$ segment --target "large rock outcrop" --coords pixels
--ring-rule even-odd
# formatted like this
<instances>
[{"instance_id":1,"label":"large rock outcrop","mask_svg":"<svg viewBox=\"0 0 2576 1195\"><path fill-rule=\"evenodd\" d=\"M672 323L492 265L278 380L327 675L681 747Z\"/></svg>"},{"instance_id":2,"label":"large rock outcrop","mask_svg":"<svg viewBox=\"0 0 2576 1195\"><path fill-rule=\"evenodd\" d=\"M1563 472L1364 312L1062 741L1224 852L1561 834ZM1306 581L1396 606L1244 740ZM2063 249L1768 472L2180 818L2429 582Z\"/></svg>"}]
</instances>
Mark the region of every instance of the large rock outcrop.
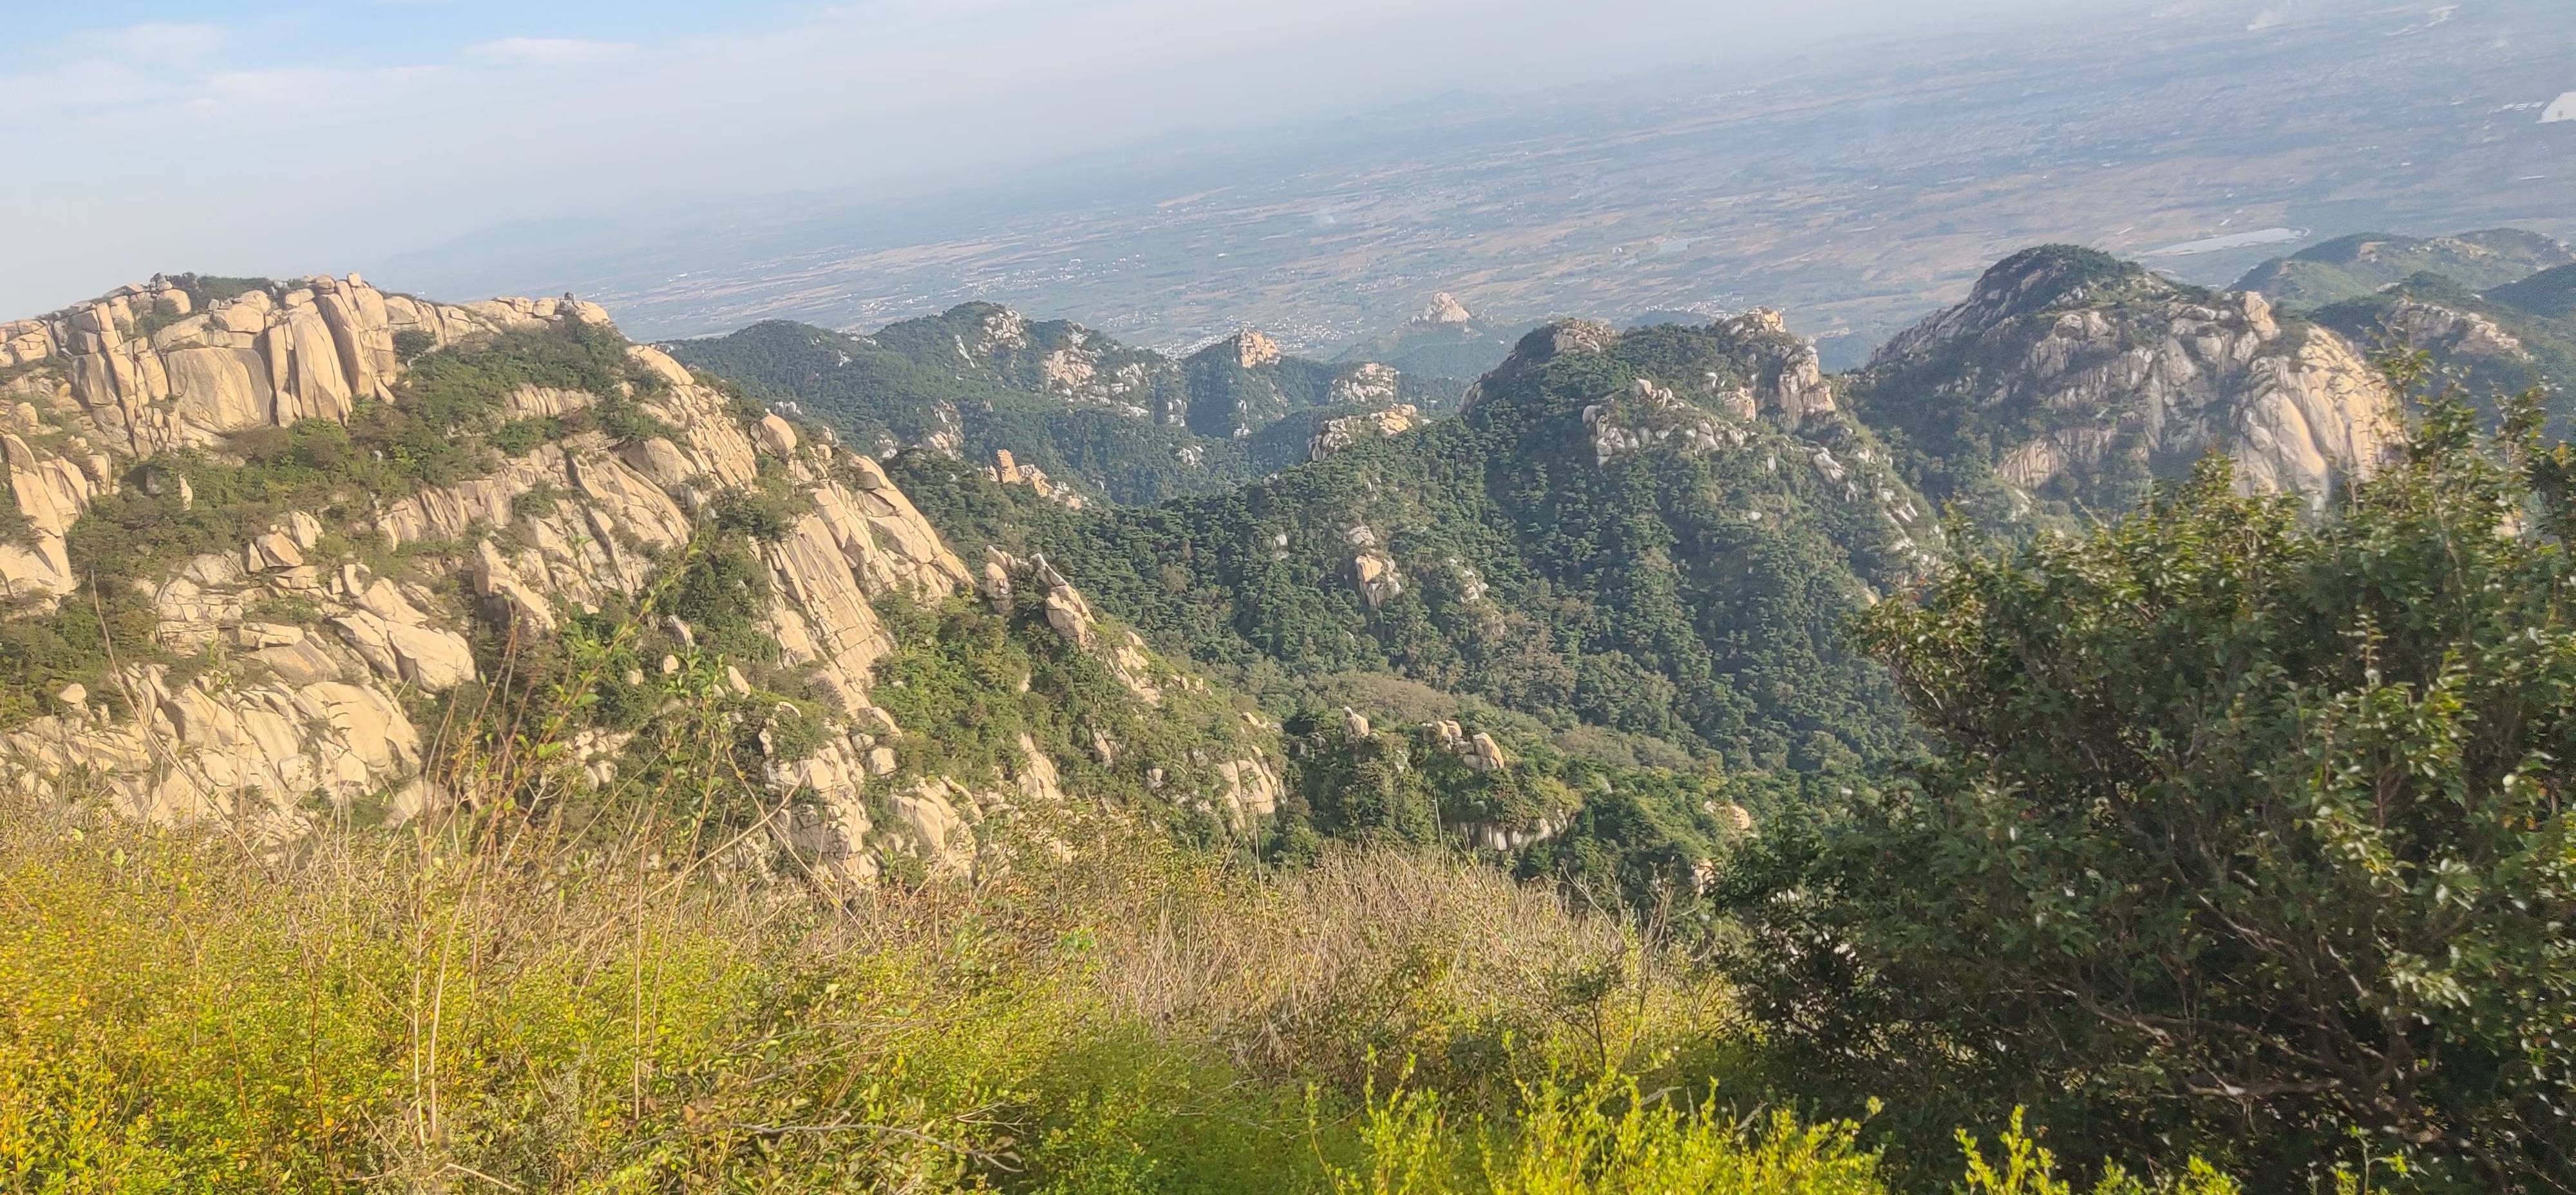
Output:
<instances>
[{"instance_id":1,"label":"large rock outcrop","mask_svg":"<svg viewBox=\"0 0 2576 1195\"><path fill-rule=\"evenodd\" d=\"M2170 283L2129 264L2086 250L2052 247L2022 253L1990 269L1966 301L1911 328L1880 351L1862 376L1871 420L1900 427L1917 449L1955 459L1947 471L1953 478L1985 469L2026 503L2036 494L2102 513L2124 509L2147 478L2172 475L2212 450L2233 458L2240 487L2254 491L2295 493L2320 506L2340 481L2374 471L2401 431L2398 399L2356 348L2329 329L2281 321L2258 293L2213 294Z\"/></svg>"},{"instance_id":2,"label":"large rock outcrop","mask_svg":"<svg viewBox=\"0 0 2576 1195\"><path fill-rule=\"evenodd\" d=\"M875 603L892 595L933 603L972 584L972 574L875 462L775 416L751 416L656 349L632 345L615 395L527 385L501 398L507 417L565 419L577 430L510 455L494 452L479 475L384 502L291 511L146 582L156 659L122 661L99 683L39 696L41 713L0 732L0 783L43 794L89 793L134 816L162 820L224 819L261 838L291 837L319 811L362 807L398 821L451 799L434 770L437 701L478 681L521 640L560 635L568 618L641 597L697 544L711 510L733 493L780 493L787 525L752 548L769 596L753 617L776 648L776 664L827 698L825 741L776 760L765 779L794 807L777 829L781 845L829 874L861 879L893 848L953 862L991 808L982 779L896 778L903 728L869 700L874 665L896 644ZM0 548L0 586L39 600L78 592L63 540L94 500L128 483L185 506L196 502L182 473L151 462L176 448L226 454L229 434L306 419L346 420L359 401L404 402L395 335L418 332L417 350L573 320L607 327L606 314L578 301L503 300L450 307L382 294L354 279L316 279L200 305L194 289L164 280L5 329L16 407L0 409L0 453L18 522ZM1140 642L1098 632L1079 594L1062 585L1065 633L1133 682L1140 701L1159 700ZM582 734L563 759L581 783L613 783L625 735ZM1032 756L1001 779L1019 799L1055 799L1061 779L1052 761ZM620 440L573 417L614 397L655 434ZM751 693L741 668L717 664L735 693ZM872 819L871 796L910 815ZM942 812L952 785L976 800Z\"/></svg>"},{"instance_id":3,"label":"large rock outcrop","mask_svg":"<svg viewBox=\"0 0 2576 1195\"><path fill-rule=\"evenodd\" d=\"M219 448L231 434L312 419L347 421L359 400L387 400L401 368L396 342L407 337L424 350L503 330L545 328L573 320L607 326L609 317L598 306L569 299L509 299L448 306L379 291L355 275L215 290L189 277L159 277L41 317L0 325L0 398L5 398L7 484L28 526L0 539L0 594L53 598L74 588L61 536L94 497L118 485L121 463L183 448Z\"/></svg>"},{"instance_id":4,"label":"large rock outcrop","mask_svg":"<svg viewBox=\"0 0 2576 1195\"><path fill-rule=\"evenodd\" d=\"M1324 460L1356 444L1403 433L1421 425L1423 421L1420 411L1412 404L1398 404L1362 414L1328 419L1320 422L1308 445L1308 460Z\"/></svg>"},{"instance_id":5,"label":"large rock outcrop","mask_svg":"<svg viewBox=\"0 0 2576 1195\"><path fill-rule=\"evenodd\" d=\"M345 278L313 277L272 290L256 287L210 301L181 280L162 277L41 318L0 326L0 367L34 361L56 361L67 384L68 414L91 422L138 455L214 442L227 433L315 418L345 419L356 399L390 397L389 382L399 370L396 338L410 332L432 347L503 329L543 327L568 318L607 324L607 314L595 305L568 300L507 299L452 306L382 293L354 274Z\"/></svg>"}]
</instances>

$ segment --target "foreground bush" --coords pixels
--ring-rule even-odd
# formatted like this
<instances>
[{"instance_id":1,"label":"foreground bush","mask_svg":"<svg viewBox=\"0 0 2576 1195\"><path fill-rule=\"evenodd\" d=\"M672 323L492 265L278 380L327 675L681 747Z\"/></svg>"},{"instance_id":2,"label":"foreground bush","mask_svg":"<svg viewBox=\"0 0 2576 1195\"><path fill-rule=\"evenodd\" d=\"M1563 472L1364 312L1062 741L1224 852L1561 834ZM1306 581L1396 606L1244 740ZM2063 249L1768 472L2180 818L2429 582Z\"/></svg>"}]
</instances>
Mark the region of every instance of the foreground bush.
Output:
<instances>
[{"instance_id":1,"label":"foreground bush","mask_svg":"<svg viewBox=\"0 0 2576 1195\"><path fill-rule=\"evenodd\" d=\"M2464 407L2439 406L2406 454L2320 522L2281 500L2238 496L2218 464L2121 525L1960 564L1914 602L1882 606L1866 630L1943 751L1919 784L1862 813L1857 832L1776 840L1736 894L1755 932L1739 973L1805 1082L1849 1091L1938 1090L1984 1116L2023 1102L2094 1151L2184 1145L2227 1152L2283 1184L2315 1182L2332 1161L2395 1153L2422 1183L2478 1189L2576 1189L2576 846L2568 811L2576 738L2576 600L2567 552L2571 452L2537 443L2538 408L2526 399L2491 446L2478 443Z\"/></svg>"}]
</instances>

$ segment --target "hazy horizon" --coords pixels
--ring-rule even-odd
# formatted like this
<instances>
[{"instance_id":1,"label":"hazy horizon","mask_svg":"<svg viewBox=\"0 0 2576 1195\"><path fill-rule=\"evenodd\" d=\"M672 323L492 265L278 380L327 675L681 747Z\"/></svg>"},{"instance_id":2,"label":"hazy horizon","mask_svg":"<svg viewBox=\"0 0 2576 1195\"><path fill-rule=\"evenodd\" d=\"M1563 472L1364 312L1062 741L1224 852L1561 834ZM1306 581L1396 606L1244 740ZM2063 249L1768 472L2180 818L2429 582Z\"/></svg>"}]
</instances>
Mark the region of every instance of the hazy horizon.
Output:
<instances>
[{"instance_id":1,"label":"hazy horizon","mask_svg":"<svg viewBox=\"0 0 2576 1195\"><path fill-rule=\"evenodd\" d=\"M32 315L164 269L282 274L360 268L497 228L679 208L721 213L727 204L803 194L819 202L912 194L967 178L1013 182L1013 171L1164 137L1197 138L1326 122L1450 92L1513 94L1691 66L1739 66L1899 34L2011 33L2035 22L2139 8L2145 0L1990 0L1938 8L1890 0L1756 0L1724 5L1618 0L1579 13L1529 0L1341 0L1216 14L1175 0L893 0L881 3L701 6L592 0L533 9L478 0L385 0L359 5L145 2L91 9L86 23L0 48L0 103L29 116L14 132L22 168L0 183L0 209L20 246L0 284L0 312ZM2265 5L2209 0L2164 8L2235 18Z\"/></svg>"}]
</instances>

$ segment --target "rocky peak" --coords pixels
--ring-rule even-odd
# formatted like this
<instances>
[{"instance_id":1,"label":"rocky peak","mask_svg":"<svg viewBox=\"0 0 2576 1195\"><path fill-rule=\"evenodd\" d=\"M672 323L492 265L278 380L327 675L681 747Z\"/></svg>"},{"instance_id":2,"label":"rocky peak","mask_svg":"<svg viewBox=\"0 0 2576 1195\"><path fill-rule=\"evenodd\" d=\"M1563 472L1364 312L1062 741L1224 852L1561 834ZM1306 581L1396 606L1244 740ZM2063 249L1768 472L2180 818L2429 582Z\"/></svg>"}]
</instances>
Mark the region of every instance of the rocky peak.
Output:
<instances>
[{"instance_id":1,"label":"rocky peak","mask_svg":"<svg viewBox=\"0 0 2576 1195\"><path fill-rule=\"evenodd\" d=\"M1328 385L1326 399L1329 404L1339 406L1355 405L1378 406L1395 404L1402 391L1402 375L1391 366L1373 362L1364 362L1343 367L1336 372Z\"/></svg>"},{"instance_id":2,"label":"rocky peak","mask_svg":"<svg viewBox=\"0 0 2576 1195\"><path fill-rule=\"evenodd\" d=\"M211 295L193 281L161 279L6 328L14 405L0 410L0 464L26 528L0 544L0 582L12 595L64 595L86 584L69 570L64 539L99 500L143 496L184 509L245 498L199 496L189 474L250 468L241 435L313 420L346 422L360 401L411 402L401 382L419 352L517 351L503 333L562 331L620 381L601 391L524 383L486 396L491 423L456 428L471 437L509 420L562 419L567 429L531 446L476 455L466 476L395 497L315 500L249 524L169 568L123 581L141 591L151 649L101 661L86 683L57 684L0 730L0 783L36 792L91 792L132 815L171 821L218 815L269 837L296 834L314 798L340 808L364 801L399 820L453 798L425 768L434 747L416 718L426 702L484 675L484 651L517 635L550 636L570 617L641 598L735 498L767 503L774 527L737 541L767 582L752 618L786 672L826 720L821 748L771 768L778 792L812 795L786 832L805 855L852 876L869 872L891 826L873 823L863 791L893 769L899 730L869 699L874 663L895 645L874 603L893 594L933 601L969 583L969 572L875 462L838 446L827 432L742 406L654 348L581 337L612 329L600 308L571 299L503 299L451 306L390 294L354 277L306 279ZM586 734L564 758L593 784L614 776L624 736ZM674 644L659 671L637 667L627 684L651 687L701 642L675 615L650 628ZM892 803L912 840L943 823L941 807L915 794ZM752 660L705 663L733 694L753 695ZM629 414L616 437L581 416L614 401Z\"/></svg>"},{"instance_id":3,"label":"rocky peak","mask_svg":"<svg viewBox=\"0 0 2576 1195\"><path fill-rule=\"evenodd\" d=\"M1740 335L1784 335L1789 332L1785 316L1777 308L1759 307L1750 310L1728 321L1720 321L1732 325Z\"/></svg>"},{"instance_id":4,"label":"rocky peak","mask_svg":"<svg viewBox=\"0 0 2576 1195\"><path fill-rule=\"evenodd\" d=\"M990 303L972 303L954 309L945 317L953 322L962 319L973 331L963 337L970 360L981 362L1000 350L1025 347L1029 342L1029 320L1017 311Z\"/></svg>"},{"instance_id":5,"label":"rocky peak","mask_svg":"<svg viewBox=\"0 0 2576 1195\"><path fill-rule=\"evenodd\" d=\"M1277 363L1283 355L1280 346L1273 338L1255 329L1247 328L1232 336L1218 342L1202 352L1229 358L1240 368L1250 370Z\"/></svg>"},{"instance_id":6,"label":"rocky peak","mask_svg":"<svg viewBox=\"0 0 2576 1195\"><path fill-rule=\"evenodd\" d=\"M1462 398L1461 414L1472 411L1484 401L1490 382L1509 379L1535 370L1564 354L1605 352L1619 341L1620 334L1611 324L1596 320L1568 318L1554 321L1534 329L1517 342L1505 360L1486 377L1471 385Z\"/></svg>"},{"instance_id":7,"label":"rocky peak","mask_svg":"<svg viewBox=\"0 0 2576 1195\"><path fill-rule=\"evenodd\" d=\"M2251 489L2296 493L2322 504L2338 478L2373 471L2399 427L2398 401L2358 350L2332 331L2307 325L2285 327L2262 296L2249 291L2215 295L2169 283L2092 251L2046 247L2016 255L1988 272L1967 301L1910 329L1879 352L1863 376L1876 416L1897 422L1919 443L1974 441L2009 430L2010 442L1995 442L1994 474L2026 497L2045 488L2095 510L2121 508L2135 495L2098 488L2106 475L2138 478L2216 449L2236 458L2240 483Z\"/></svg>"},{"instance_id":8,"label":"rocky peak","mask_svg":"<svg viewBox=\"0 0 2576 1195\"><path fill-rule=\"evenodd\" d=\"M1422 421L1419 410L1413 404L1397 404L1377 411L1323 420L1308 445L1308 459L1314 461L1324 460L1358 443L1400 434L1420 425Z\"/></svg>"},{"instance_id":9,"label":"rocky peak","mask_svg":"<svg viewBox=\"0 0 2576 1195\"><path fill-rule=\"evenodd\" d=\"M503 299L449 306L381 292L356 274L210 288L186 276L162 276L41 317L0 325L0 339L17 374L8 384L17 426L6 446L8 485L31 526L25 541L0 545L0 591L50 598L75 588L62 536L96 496L114 489L124 462L182 449L219 449L230 435L314 419L346 423L360 400L389 401L408 345L415 353L501 332L581 324L611 328L606 312L575 299ZM38 439L49 444L42 454L27 447Z\"/></svg>"},{"instance_id":10,"label":"rocky peak","mask_svg":"<svg viewBox=\"0 0 2576 1195\"><path fill-rule=\"evenodd\" d=\"M1938 343L1980 334L2012 318L2121 294L2170 297L2180 290L2137 266L2099 251L2072 245L2046 245L2018 252L1985 271L1963 302L1896 336L1872 357L1872 366L1918 354Z\"/></svg>"},{"instance_id":11,"label":"rocky peak","mask_svg":"<svg viewBox=\"0 0 2576 1195\"><path fill-rule=\"evenodd\" d=\"M1042 499L1058 503L1070 509L1080 509L1086 504L1082 496L1057 482L1039 466L1018 461L1009 449L997 449L994 453L994 463L983 469L984 476L998 484L1026 486Z\"/></svg>"},{"instance_id":12,"label":"rocky peak","mask_svg":"<svg viewBox=\"0 0 2576 1195\"><path fill-rule=\"evenodd\" d=\"M59 361L62 390L51 396L56 417L133 455L214 444L225 435L259 426L285 426L304 418L346 419L356 399L385 399L402 365L396 342L410 336L423 349L497 331L552 326L568 320L609 326L603 309L573 299L508 299L448 306L380 292L354 274L340 280L325 276L247 287L232 295L198 291L167 275L43 317L0 326L0 342L9 346L1 365Z\"/></svg>"},{"instance_id":13,"label":"rocky peak","mask_svg":"<svg viewBox=\"0 0 2576 1195\"><path fill-rule=\"evenodd\" d=\"M1501 368L1506 369L1535 367L1559 356L1575 353L1595 353L1604 351L1617 342L1620 333L1605 321L1569 318L1554 321L1535 329L1518 342Z\"/></svg>"},{"instance_id":14,"label":"rocky peak","mask_svg":"<svg viewBox=\"0 0 2576 1195\"><path fill-rule=\"evenodd\" d=\"M1473 321L1473 314L1460 300L1445 291L1432 295L1422 312L1413 318L1412 324L1434 327L1451 327L1467 325Z\"/></svg>"},{"instance_id":15,"label":"rocky peak","mask_svg":"<svg viewBox=\"0 0 2576 1195\"><path fill-rule=\"evenodd\" d=\"M1833 386L1822 370L1819 354L1812 343L1792 333L1780 311L1760 307L1715 324L1719 336L1731 341L1734 352L1746 368L1749 382L1731 397L1730 405L1768 418L1793 431L1809 419L1838 410Z\"/></svg>"}]
</instances>

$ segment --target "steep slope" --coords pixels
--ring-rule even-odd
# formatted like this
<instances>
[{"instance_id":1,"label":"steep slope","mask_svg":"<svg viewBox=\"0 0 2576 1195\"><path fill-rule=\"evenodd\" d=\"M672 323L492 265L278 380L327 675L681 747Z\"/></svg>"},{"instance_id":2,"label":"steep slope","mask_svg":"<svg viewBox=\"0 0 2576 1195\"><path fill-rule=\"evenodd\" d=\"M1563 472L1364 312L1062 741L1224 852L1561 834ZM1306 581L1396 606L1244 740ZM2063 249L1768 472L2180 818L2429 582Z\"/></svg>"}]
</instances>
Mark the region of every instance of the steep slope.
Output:
<instances>
[{"instance_id":1,"label":"steep slope","mask_svg":"<svg viewBox=\"0 0 2576 1195\"><path fill-rule=\"evenodd\" d=\"M568 300L510 300L451 306L382 293L354 277L277 283L164 279L8 329L7 485L19 517L0 561L10 593L0 632L0 779L37 794L96 797L140 818L226 820L257 836L288 838L316 819L403 819L452 804L660 806L770 844L764 862L831 881L966 866L993 819L1079 787L1247 836L1262 831L1282 787L1277 729L1240 718L1234 701L1164 664L1105 622L1043 562L995 561L970 571L873 461L702 380L657 350L625 343L597 307Z\"/></svg>"},{"instance_id":2,"label":"steep slope","mask_svg":"<svg viewBox=\"0 0 2576 1195\"><path fill-rule=\"evenodd\" d=\"M2422 273L2371 295L2321 308L2314 318L2360 345L2381 349L2408 349L2426 352L2445 379L2457 382L2474 403L2537 386L2551 391L2546 403L2556 433L2576 425L2576 299L2566 292L2576 288L2576 267L2563 267L2479 296L2450 278Z\"/></svg>"},{"instance_id":3,"label":"steep slope","mask_svg":"<svg viewBox=\"0 0 2576 1195\"><path fill-rule=\"evenodd\" d=\"M2019 253L1987 271L1966 301L1911 328L1882 348L1852 383L1862 416L1895 446L1904 473L1937 502L1958 502L1989 525L2004 526L2127 510L2156 478L2177 476L2208 451L2233 457L2241 486L2294 493L2321 504L2341 478L2374 468L2397 425L2398 402L2358 349L2332 331L2276 317L2266 299L2250 291L2218 295L2168 282L2126 262L2090 250L2052 245Z\"/></svg>"},{"instance_id":4,"label":"steep slope","mask_svg":"<svg viewBox=\"0 0 2576 1195\"><path fill-rule=\"evenodd\" d=\"M885 452L915 444L984 464L1002 452L1071 491L1123 502L1147 502L1239 484L1305 459L1323 421L1420 405L1432 399L1414 380L1376 363L1323 364L1283 354L1267 336L1248 330L1179 360L1132 347L1067 321L1034 321L992 304L965 304L940 316L901 322L864 338L778 321L728 335L666 346L684 362L732 377L767 399L791 403Z\"/></svg>"},{"instance_id":5,"label":"steep slope","mask_svg":"<svg viewBox=\"0 0 2576 1195\"><path fill-rule=\"evenodd\" d=\"M1702 328L1665 326L1624 333L1574 320L1535 331L1470 392L1461 416L1366 444L1231 493L1138 509L1033 517L942 495L930 507L964 543L980 538L1042 548L1096 599L1166 643L1255 675L1392 674L1569 725L1605 727L1718 752L1740 766L1821 768L1890 754L1904 737L1881 674L1840 647L1840 623L1849 612L1917 574L1936 538L1927 507L1895 476L1878 441L1843 410L1808 346L1767 311Z\"/></svg>"},{"instance_id":6,"label":"steep slope","mask_svg":"<svg viewBox=\"0 0 2576 1195\"><path fill-rule=\"evenodd\" d=\"M2492 288L2487 293L2489 300L2535 317L2554 319L2576 316L2576 263L2543 271L2508 284Z\"/></svg>"},{"instance_id":7,"label":"steep slope","mask_svg":"<svg viewBox=\"0 0 2576 1195\"><path fill-rule=\"evenodd\" d=\"M2303 312L2364 297L2422 272L2446 276L2475 291L2508 283L2545 269L2576 263L2576 251L2550 237L2515 229L2494 229L2445 237L2419 238L2377 233L2353 234L2260 264L2238 281L2234 289L2258 292L2286 311Z\"/></svg>"},{"instance_id":8,"label":"steep slope","mask_svg":"<svg viewBox=\"0 0 2576 1195\"><path fill-rule=\"evenodd\" d=\"M1504 326L1476 315L1455 297L1442 292L1429 298L1423 311L1401 326L1349 347L1335 357L1336 362L1378 361L1410 375L1426 378L1473 379L1500 365L1517 341L1534 329L1533 325Z\"/></svg>"}]
</instances>

